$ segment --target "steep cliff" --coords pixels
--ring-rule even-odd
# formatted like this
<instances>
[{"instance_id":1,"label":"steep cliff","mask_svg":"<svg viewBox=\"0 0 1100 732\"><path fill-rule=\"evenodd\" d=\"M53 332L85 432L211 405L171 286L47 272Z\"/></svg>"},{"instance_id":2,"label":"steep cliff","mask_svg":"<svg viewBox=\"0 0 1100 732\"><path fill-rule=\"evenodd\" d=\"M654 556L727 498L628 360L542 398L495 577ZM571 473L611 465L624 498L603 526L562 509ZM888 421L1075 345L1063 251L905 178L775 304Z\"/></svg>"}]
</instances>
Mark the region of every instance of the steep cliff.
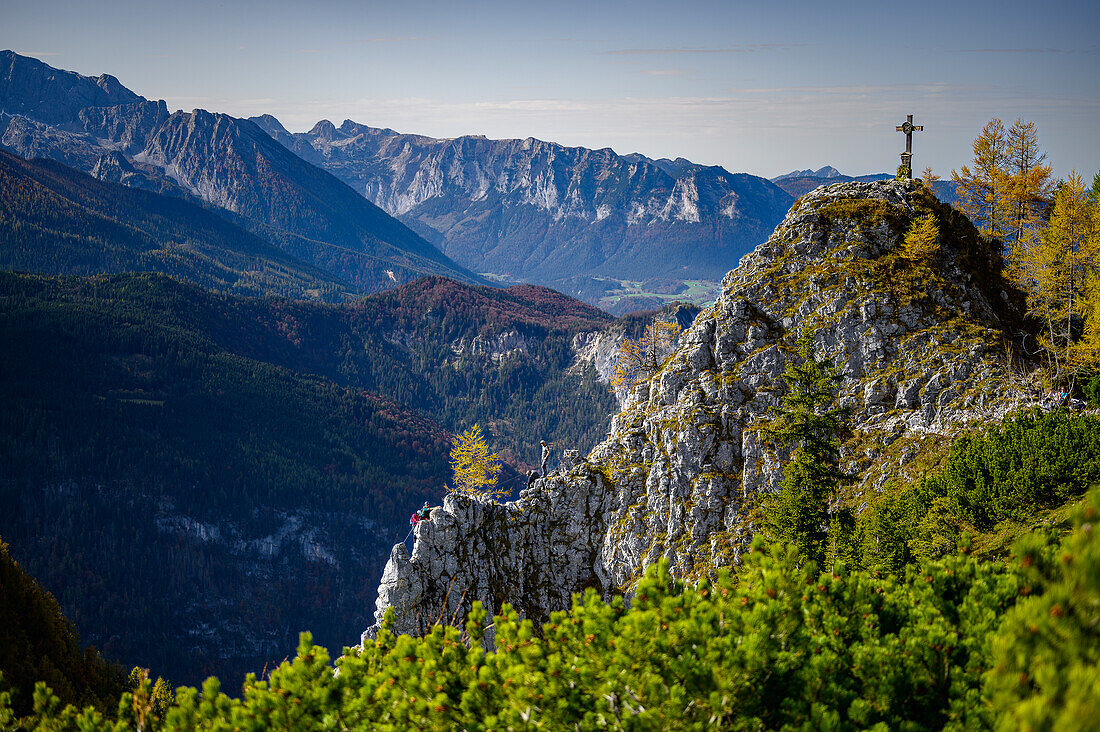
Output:
<instances>
[{"instance_id":1,"label":"steep cliff","mask_svg":"<svg viewBox=\"0 0 1100 732\"><path fill-rule=\"evenodd\" d=\"M414 632L440 617L455 617L478 598L494 611L506 600L535 621L568 606L571 594L591 585L606 595L629 588L642 569L662 557L669 557L673 574L686 577L736 560L753 530L745 515L759 494L778 487L784 458L760 438L756 429L782 394L781 373L798 331L812 330L817 354L832 358L841 371L840 401L852 407L854 435L845 446L844 458L862 477L843 499L858 510L917 454L926 436L950 435L972 422L996 419L1041 397L1014 377L1012 335L1017 330L1020 297L1001 280L999 257L964 217L941 203L920 183L884 181L831 184L798 200L771 237L725 277L722 297L697 317L659 373L636 386L606 439L585 458L572 455L513 503L497 504L451 495L418 527L412 556L403 544L394 547L379 590L376 619L392 606L398 631ZM911 261L905 257L904 236L915 217L934 213L941 232L938 251L931 261Z\"/></svg>"}]
</instances>

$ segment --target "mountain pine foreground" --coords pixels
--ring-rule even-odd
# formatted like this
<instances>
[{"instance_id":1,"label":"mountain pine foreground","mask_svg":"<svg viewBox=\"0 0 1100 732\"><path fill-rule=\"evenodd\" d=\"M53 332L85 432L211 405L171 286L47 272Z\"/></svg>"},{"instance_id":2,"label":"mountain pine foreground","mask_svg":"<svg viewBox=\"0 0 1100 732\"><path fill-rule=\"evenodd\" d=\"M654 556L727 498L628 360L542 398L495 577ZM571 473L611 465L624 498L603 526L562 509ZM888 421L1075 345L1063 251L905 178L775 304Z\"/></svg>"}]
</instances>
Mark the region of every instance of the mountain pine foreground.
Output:
<instances>
[{"instance_id":1,"label":"mountain pine foreground","mask_svg":"<svg viewBox=\"0 0 1100 732\"><path fill-rule=\"evenodd\" d=\"M831 569L800 562L792 550L756 542L734 577L722 570L715 579L692 586L673 581L664 560L647 570L628 610L619 596L607 603L590 590L539 628L506 606L493 620L496 650L484 649L487 615L478 603L462 628L437 623L424 637L394 636L385 621L376 639L337 658L335 675L327 652L303 633L297 656L260 681L250 674L237 697L227 696L212 676L201 689L179 688L174 705L159 714L153 707L147 681L122 696L116 722L93 708L63 707L42 682L35 692L35 712L21 723L28 728L56 730L467 729L1092 729L1100 714L1100 537L1093 526L1100 515L1100 492L1093 492L1074 513L1074 530L1060 542L1050 530L1022 537L1008 561L986 562L964 552L911 566L902 574L885 578L836 563ZM0 695L0 724L13 724L6 695Z\"/></svg>"}]
</instances>

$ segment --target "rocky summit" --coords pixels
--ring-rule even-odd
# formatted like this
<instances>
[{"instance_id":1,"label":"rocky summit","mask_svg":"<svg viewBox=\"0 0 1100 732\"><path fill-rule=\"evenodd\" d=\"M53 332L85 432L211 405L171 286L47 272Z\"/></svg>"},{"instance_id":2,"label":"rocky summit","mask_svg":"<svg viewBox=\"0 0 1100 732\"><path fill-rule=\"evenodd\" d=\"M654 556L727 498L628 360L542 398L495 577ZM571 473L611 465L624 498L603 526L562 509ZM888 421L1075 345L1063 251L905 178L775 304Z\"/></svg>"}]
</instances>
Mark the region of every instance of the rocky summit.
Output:
<instances>
[{"instance_id":1,"label":"rocky summit","mask_svg":"<svg viewBox=\"0 0 1100 732\"><path fill-rule=\"evenodd\" d=\"M404 543L394 546L378 592L376 622L392 607L395 632L418 633L433 621L460 618L475 599L494 612L506 601L536 623L569 606L572 594L591 586L605 596L628 591L645 567L666 556L674 576L693 577L736 562L752 536L751 510L762 493L778 489L785 457L758 430L783 394L782 372L800 331L811 331L818 357L830 357L840 372L839 400L851 408L852 436L843 448L847 467L861 476L841 499L858 511L893 485L888 476L903 474L927 443L1040 401L1041 394L1016 375L1014 336L1019 330L1020 297L1000 275L1000 258L964 216L940 202L919 181L840 182L820 188L798 200L772 235L725 277L722 296L681 335L679 348L658 373L635 386L605 441L584 458L568 450L559 466L512 502L500 504L452 494L417 527L411 557ZM904 236L917 217L934 214L940 231L937 251L917 261L908 254Z\"/></svg>"}]
</instances>

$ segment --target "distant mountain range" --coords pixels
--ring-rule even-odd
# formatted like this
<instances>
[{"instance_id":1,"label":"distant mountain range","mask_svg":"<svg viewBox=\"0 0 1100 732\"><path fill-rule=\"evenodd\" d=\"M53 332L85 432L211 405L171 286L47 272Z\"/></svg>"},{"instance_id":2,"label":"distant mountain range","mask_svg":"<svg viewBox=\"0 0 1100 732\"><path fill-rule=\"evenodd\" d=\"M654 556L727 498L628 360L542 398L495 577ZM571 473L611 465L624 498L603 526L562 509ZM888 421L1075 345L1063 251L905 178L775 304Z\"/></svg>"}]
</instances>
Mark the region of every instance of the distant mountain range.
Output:
<instances>
[{"instance_id":1,"label":"distant mountain range","mask_svg":"<svg viewBox=\"0 0 1100 732\"><path fill-rule=\"evenodd\" d=\"M491 140L481 136L438 139L370 127L346 119L338 128L325 119L305 133L290 134L274 117L267 115L250 119L297 155L333 173L367 198L438 245L449 257L474 270L555 286L570 277L593 276L642 281L657 276L679 279L719 279L748 251L765 239L789 208L792 198L766 179L682 160L653 160L637 154L619 155L610 149L573 148L534 139Z\"/></svg>"},{"instance_id":2,"label":"distant mountain range","mask_svg":"<svg viewBox=\"0 0 1100 732\"><path fill-rule=\"evenodd\" d=\"M770 180L793 197L799 197L821 186L841 182L858 181L863 182L892 179L896 175L889 173L879 173L856 176L849 176L841 173L833 166L825 166L816 171L810 169L793 171ZM929 185L940 201L953 205L958 201L956 193L957 185L949 180L934 180Z\"/></svg>"},{"instance_id":3,"label":"distant mountain range","mask_svg":"<svg viewBox=\"0 0 1100 732\"><path fill-rule=\"evenodd\" d=\"M815 171L811 169L797 170L772 178L772 182L776 182L789 178L835 178L842 177L842 174L836 169L831 166L825 166Z\"/></svg>"},{"instance_id":4,"label":"distant mountain range","mask_svg":"<svg viewBox=\"0 0 1100 732\"><path fill-rule=\"evenodd\" d=\"M235 237L251 253L205 249L227 273L192 280L207 286L245 292L232 277L256 265L257 239L285 256L273 291L292 296L337 299L398 286L424 275L442 275L470 283L499 282L530 282L550 286L619 314L685 297L701 303L714 295L719 279L778 225L794 198L824 183L890 177L883 174L851 178L830 167L793 171L772 181L716 166L560 145L534 139L490 140L482 136L436 139L345 121L338 127L325 119L305 133L290 133L270 114L247 120L201 110L170 113L164 101L151 101L125 88L114 76L85 77L8 51L0 52L0 146L25 158L47 157L105 181L191 201L252 234L254 239ZM147 264L148 252L137 265L187 276L182 263L173 270ZM937 182L936 191L950 200L950 184Z\"/></svg>"},{"instance_id":5,"label":"distant mountain range","mask_svg":"<svg viewBox=\"0 0 1100 732\"><path fill-rule=\"evenodd\" d=\"M164 101L152 102L126 89L112 76L92 78L53 68L39 61L7 51L0 52L0 146L27 158L47 157L108 180L202 201L305 264L321 269L364 293L400 284L431 273L476 283L481 279L449 259L436 248L332 176L288 151L249 121L199 110L169 114Z\"/></svg>"}]
</instances>

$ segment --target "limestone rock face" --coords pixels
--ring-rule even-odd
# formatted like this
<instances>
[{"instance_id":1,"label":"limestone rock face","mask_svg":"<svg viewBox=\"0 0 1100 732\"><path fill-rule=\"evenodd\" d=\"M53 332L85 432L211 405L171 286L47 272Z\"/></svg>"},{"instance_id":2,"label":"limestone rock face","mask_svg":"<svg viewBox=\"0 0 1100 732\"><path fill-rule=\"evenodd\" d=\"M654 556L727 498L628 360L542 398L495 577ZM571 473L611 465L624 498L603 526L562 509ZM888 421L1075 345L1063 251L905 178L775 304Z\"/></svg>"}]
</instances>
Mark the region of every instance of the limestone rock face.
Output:
<instances>
[{"instance_id":1,"label":"limestone rock face","mask_svg":"<svg viewBox=\"0 0 1100 732\"><path fill-rule=\"evenodd\" d=\"M973 422L997 419L1012 409L1037 403L1040 395L1021 384L1007 364L1019 294L1006 288L995 265L999 260L966 219L943 204L917 182L885 181L828 185L798 200L774 234L725 277L722 296L681 335L679 348L655 376L636 385L612 424L611 435L585 458L571 460L510 503L498 504L451 495L417 531L412 556L397 546L384 575L377 602L376 620L393 607L397 631L415 633L433 620L460 617L477 598L495 612L505 600L536 622L569 605L571 594L592 586L605 595L628 590L647 565L668 556L673 575L688 576L736 561L753 531L744 514L760 493L778 489L784 458L762 440L757 428L782 396L782 371L800 329L812 331L817 355L830 357L842 375L839 400L852 408L853 439L845 445L845 460L863 476L851 499L881 488L886 472L896 472L916 451L899 448L922 434L951 434ZM905 261L903 237L915 216L934 213L941 229L940 251L932 262Z\"/></svg>"},{"instance_id":2,"label":"limestone rock face","mask_svg":"<svg viewBox=\"0 0 1100 732\"><path fill-rule=\"evenodd\" d=\"M470 338L464 336L452 344L452 351L457 355L477 355L488 356L493 360L498 362L514 355L529 353L529 345L527 339L518 330L513 329L490 336L478 334Z\"/></svg>"},{"instance_id":3,"label":"limestone rock face","mask_svg":"<svg viewBox=\"0 0 1100 732\"><path fill-rule=\"evenodd\" d=\"M77 119L84 132L94 136L104 143L106 147L119 149L129 155L140 153L145 147L148 140L156 130L170 118L165 101L138 101L132 104L107 107L93 107L82 109L77 113Z\"/></svg>"}]
</instances>

